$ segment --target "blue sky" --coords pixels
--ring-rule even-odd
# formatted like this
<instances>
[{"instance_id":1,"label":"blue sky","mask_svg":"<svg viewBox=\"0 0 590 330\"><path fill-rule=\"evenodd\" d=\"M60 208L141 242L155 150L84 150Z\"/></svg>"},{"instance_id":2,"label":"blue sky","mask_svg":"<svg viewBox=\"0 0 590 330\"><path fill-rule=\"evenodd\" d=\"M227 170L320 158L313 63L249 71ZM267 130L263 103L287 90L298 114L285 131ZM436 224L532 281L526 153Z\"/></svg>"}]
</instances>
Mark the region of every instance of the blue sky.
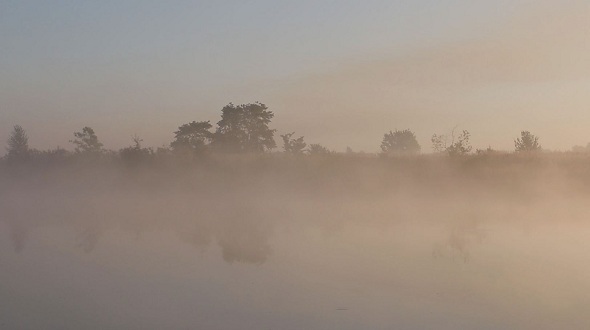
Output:
<instances>
[{"instance_id":1,"label":"blue sky","mask_svg":"<svg viewBox=\"0 0 590 330\"><path fill-rule=\"evenodd\" d=\"M65 70L72 67L82 70L124 70L131 65L156 64L190 66L189 70L201 69L199 73L210 75L214 82L225 78L263 75L272 77L295 73L327 62L348 60L380 52L400 51L401 46L422 45L469 36L474 25L486 20L490 24L509 13L515 1L480 2L476 1L228 1L145 1L3 1L0 10L0 29L2 33L3 54L2 67L17 76L33 75L42 78L41 74L52 69ZM154 67L150 71L166 74L164 68Z\"/></svg>"},{"instance_id":2,"label":"blue sky","mask_svg":"<svg viewBox=\"0 0 590 330\"><path fill-rule=\"evenodd\" d=\"M475 119L492 115L493 109L471 109L467 116L453 107L476 97L473 90L462 98L445 104L443 120L430 120L423 108L436 102L431 93L421 95L415 87L415 104L396 109L383 78L361 74L361 79L356 79L354 68L402 58L456 45L484 40L510 30L516 19L545 5L548 1L460 1L456 0L392 1L146 1L0 1L0 138L7 137L13 124L21 124L28 130L32 145L41 148L67 146L73 132L84 126L93 126L107 147L118 148L129 143L131 134L139 134L148 144L156 146L168 143L175 128L185 122L195 120L218 121L218 112L224 104L260 101L267 103L276 113L275 123L280 132L295 131L338 150L349 144L357 149L377 150L381 134L374 129L412 128L422 135L423 144L427 144L430 134L443 132L457 124L476 127ZM343 77L328 87L320 102L292 102L294 98L311 100L318 89L307 90L301 85L312 86L332 75ZM359 80L370 91L364 100L361 92L353 100L339 91L350 91L350 87L329 89L345 81L353 85ZM476 92L503 98L515 91L494 84ZM488 133L480 138L508 149L512 140ZM554 143L554 148L565 148L583 138L581 131ZM344 130L359 122L358 111L345 104L366 104L368 109L362 109L362 129ZM588 87L583 76L565 79L569 87L572 79L581 82L570 87L574 90ZM566 1L562 7L588 8L584 1ZM505 132L518 133L519 116ZM423 67L430 67L439 60L432 57ZM588 48L567 50L581 55ZM444 90L450 82L442 80L439 87ZM482 66L480 62L473 70L476 76ZM536 23L523 23L526 31ZM520 84L517 89L537 88ZM542 130L544 125L532 123L533 127ZM585 99L576 103L576 107L584 106ZM573 26L578 32L588 26ZM417 69L401 76L416 75ZM383 125L383 117L388 121L390 128ZM441 94L442 104L449 96ZM376 72L388 71L371 67ZM374 90L383 90L383 96Z\"/></svg>"}]
</instances>

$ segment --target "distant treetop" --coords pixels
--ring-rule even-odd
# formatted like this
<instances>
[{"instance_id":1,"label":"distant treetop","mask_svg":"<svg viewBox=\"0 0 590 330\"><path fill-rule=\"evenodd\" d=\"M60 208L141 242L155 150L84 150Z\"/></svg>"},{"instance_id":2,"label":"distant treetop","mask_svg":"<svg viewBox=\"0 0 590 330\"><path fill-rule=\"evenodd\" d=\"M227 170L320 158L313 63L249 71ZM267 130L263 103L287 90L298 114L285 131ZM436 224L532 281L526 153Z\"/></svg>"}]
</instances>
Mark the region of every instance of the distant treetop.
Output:
<instances>
[{"instance_id":1,"label":"distant treetop","mask_svg":"<svg viewBox=\"0 0 590 330\"><path fill-rule=\"evenodd\" d=\"M243 104L237 106L231 103L222 109L221 119L217 124L217 129L213 136L213 146L220 150L232 152L252 152L257 153L267 151L276 147L274 136L275 130L269 128L269 124L274 116L273 112L269 110L267 106L261 103Z\"/></svg>"},{"instance_id":2,"label":"distant treetop","mask_svg":"<svg viewBox=\"0 0 590 330\"><path fill-rule=\"evenodd\" d=\"M515 152L532 152L541 150L541 146L538 142L539 138L528 131L521 131L521 137L516 139L514 142L515 144Z\"/></svg>"},{"instance_id":3,"label":"distant treetop","mask_svg":"<svg viewBox=\"0 0 590 330\"><path fill-rule=\"evenodd\" d=\"M170 145L172 149L176 151L183 150L191 150L196 153L200 153L204 152L213 138L213 134L209 131L212 126L209 121L205 121L197 122L193 121L193 122L180 126L176 132L174 132L175 136L174 140Z\"/></svg>"},{"instance_id":4,"label":"distant treetop","mask_svg":"<svg viewBox=\"0 0 590 330\"><path fill-rule=\"evenodd\" d=\"M99 153L103 151L103 144L99 141L97 136L92 128L88 127L84 127L81 132L74 132L75 139L70 141L72 143L76 145L75 149L78 153L82 152L89 153Z\"/></svg>"},{"instance_id":5,"label":"distant treetop","mask_svg":"<svg viewBox=\"0 0 590 330\"><path fill-rule=\"evenodd\" d=\"M390 154L415 154L420 152L421 148L418 142L414 133L408 129L403 130L399 130L391 131L385 134L382 141L381 146L383 153Z\"/></svg>"},{"instance_id":6,"label":"distant treetop","mask_svg":"<svg viewBox=\"0 0 590 330\"><path fill-rule=\"evenodd\" d=\"M13 160L26 158L29 154L28 137L24 129L20 126L16 125L13 129L7 142L7 158Z\"/></svg>"}]
</instances>

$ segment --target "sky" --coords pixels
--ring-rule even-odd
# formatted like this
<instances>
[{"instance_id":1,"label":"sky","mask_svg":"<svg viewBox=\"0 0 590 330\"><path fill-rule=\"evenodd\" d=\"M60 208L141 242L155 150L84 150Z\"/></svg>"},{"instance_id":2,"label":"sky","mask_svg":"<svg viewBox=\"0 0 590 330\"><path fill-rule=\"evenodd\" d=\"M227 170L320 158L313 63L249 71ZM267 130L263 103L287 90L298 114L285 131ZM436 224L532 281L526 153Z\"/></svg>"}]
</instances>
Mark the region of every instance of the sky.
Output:
<instances>
[{"instance_id":1,"label":"sky","mask_svg":"<svg viewBox=\"0 0 590 330\"><path fill-rule=\"evenodd\" d=\"M453 128L470 130L474 147L511 150L520 131L528 130L539 136L541 145L547 149L564 150L590 142L590 0L536 1L526 0L422 0L394 1L388 0L341 1L315 0L287 1L269 0L247 1L34 1L0 0L0 139L7 139L13 126L19 123L28 131L30 146L41 149L60 147L70 149L73 132L90 125L108 149L117 149L131 144L135 133L149 146L168 145L177 127L192 120L218 122L221 108L228 103L264 102L276 114L272 124L279 134L291 132L304 136L307 143L320 143L334 150L378 151L384 133L396 129L412 129L425 152L429 152L431 135L449 133Z\"/></svg>"}]
</instances>

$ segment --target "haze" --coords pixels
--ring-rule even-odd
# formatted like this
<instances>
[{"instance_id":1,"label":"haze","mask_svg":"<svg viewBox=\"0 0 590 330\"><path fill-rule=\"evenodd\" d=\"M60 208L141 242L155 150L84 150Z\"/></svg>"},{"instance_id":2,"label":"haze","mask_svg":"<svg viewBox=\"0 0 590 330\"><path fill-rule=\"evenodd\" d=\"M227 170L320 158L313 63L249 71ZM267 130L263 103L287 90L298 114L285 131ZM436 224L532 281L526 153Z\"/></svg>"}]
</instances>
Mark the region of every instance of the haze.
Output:
<instances>
[{"instance_id":1,"label":"haze","mask_svg":"<svg viewBox=\"0 0 590 330\"><path fill-rule=\"evenodd\" d=\"M391 158L375 158L358 155L289 156L282 155L253 157L209 157L205 160L160 159L129 167L108 159L89 162L83 157L34 168L3 166L0 178L0 261L0 325L8 329L61 329L65 328L136 329L186 328L229 329L279 328L284 329L425 329L536 329L587 328L590 322L587 310L590 285L588 278L588 236L589 156L537 155Z\"/></svg>"},{"instance_id":2,"label":"haze","mask_svg":"<svg viewBox=\"0 0 590 330\"><path fill-rule=\"evenodd\" d=\"M404 329L590 329L590 133L590 3L583 1L237 1L0 1L0 329L286 329Z\"/></svg>"},{"instance_id":3,"label":"haze","mask_svg":"<svg viewBox=\"0 0 590 330\"><path fill-rule=\"evenodd\" d=\"M574 145L590 142L584 123L589 121L590 23L589 4L585 1L369 1L360 2L304 1L293 3L270 1L205 2L109 1L76 3L60 1L1 1L0 11L0 136L7 136L15 123L27 127L33 144L41 149L59 146L66 148L72 131L88 125L104 135L105 146L115 149L125 146L133 133L143 137L148 145L159 146L167 144L179 122L211 120L226 103L266 102L278 115L275 124L280 133L294 131L338 151L350 145L354 150L377 151L381 133L390 129L412 127L422 145L427 143L433 133L446 132L458 125L472 130L474 146L510 150L514 134L525 128L547 138L547 149L568 150Z\"/></svg>"}]
</instances>

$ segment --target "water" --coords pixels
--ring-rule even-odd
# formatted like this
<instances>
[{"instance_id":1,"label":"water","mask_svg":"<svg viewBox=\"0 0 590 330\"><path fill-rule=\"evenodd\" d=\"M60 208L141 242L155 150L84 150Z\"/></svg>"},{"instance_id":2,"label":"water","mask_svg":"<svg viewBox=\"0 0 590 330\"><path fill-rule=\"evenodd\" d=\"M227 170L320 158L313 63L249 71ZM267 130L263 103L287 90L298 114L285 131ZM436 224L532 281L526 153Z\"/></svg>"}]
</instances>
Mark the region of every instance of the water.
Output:
<instances>
[{"instance_id":1,"label":"water","mask_svg":"<svg viewBox=\"0 0 590 330\"><path fill-rule=\"evenodd\" d=\"M552 190L540 189L510 191L515 189L476 190L466 183L446 189L426 189L419 185L414 189L381 189L373 183L366 190L345 191L339 188L316 192L266 183L230 190L219 187L206 191L192 184L160 185L94 183L91 187L77 179L58 184L51 182L4 186L0 203L0 329L493 329L581 329L590 327L590 276L590 225L586 194Z\"/></svg>"},{"instance_id":2,"label":"water","mask_svg":"<svg viewBox=\"0 0 590 330\"><path fill-rule=\"evenodd\" d=\"M585 328L590 322L587 312L590 289L589 266L590 226L576 221L509 220L491 218L484 221L470 215L445 214L436 219L379 219L368 213L364 218L352 213L341 219L301 218L297 215L283 218L257 214L250 208L202 218L197 215L159 225L149 223L142 226L137 219L111 219L100 225L88 221L34 222L29 228L6 221L0 227L1 292L0 317L4 328L18 329L61 328L129 329L164 328L250 329L388 329L392 327L409 329L506 328L534 329ZM334 216L325 209L314 209L324 217ZM304 215L314 214L311 207Z\"/></svg>"}]
</instances>

